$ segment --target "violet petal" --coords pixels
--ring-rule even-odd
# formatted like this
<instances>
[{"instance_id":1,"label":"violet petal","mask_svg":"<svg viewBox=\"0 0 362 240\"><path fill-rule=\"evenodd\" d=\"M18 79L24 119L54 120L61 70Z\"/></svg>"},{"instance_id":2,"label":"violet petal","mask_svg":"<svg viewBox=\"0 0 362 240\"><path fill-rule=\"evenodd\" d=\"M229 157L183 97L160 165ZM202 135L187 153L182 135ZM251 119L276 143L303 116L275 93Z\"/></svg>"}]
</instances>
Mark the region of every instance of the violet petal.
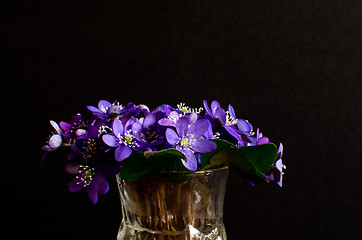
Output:
<instances>
[{"instance_id":1,"label":"violet petal","mask_svg":"<svg viewBox=\"0 0 362 240\"><path fill-rule=\"evenodd\" d=\"M189 123L189 118L187 116L183 116L185 117L181 117L177 122L176 125L176 129L179 136L182 137L186 135L186 131L188 127Z\"/></svg>"},{"instance_id":2,"label":"violet petal","mask_svg":"<svg viewBox=\"0 0 362 240\"><path fill-rule=\"evenodd\" d=\"M111 147L116 147L120 145L119 142L118 138L114 137L116 136L105 134L107 135L103 135L102 138L105 144L106 144Z\"/></svg>"},{"instance_id":3,"label":"violet petal","mask_svg":"<svg viewBox=\"0 0 362 240\"><path fill-rule=\"evenodd\" d=\"M238 119L237 124L238 129L243 133L246 134L250 134L250 133L252 129L252 127L250 123L243 119Z\"/></svg>"},{"instance_id":4,"label":"violet petal","mask_svg":"<svg viewBox=\"0 0 362 240\"><path fill-rule=\"evenodd\" d=\"M217 147L215 143L211 141L203 139L202 139L194 141L191 145L192 149L196 152L203 153L210 152L216 149L216 147Z\"/></svg>"},{"instance_id":5,"label":"violet petal","mask_svg":"<svg viewBox=\"0 0 362 240\"><path fill-rule=\"evenodd\" d=\"M183 153L184 153L187 159L187 162L182 159L182 162L184 166L188 169L193 171L197 170L197 160L193 152L189 149L184 149Z\"/></svg>"},{"instance_id":6,"label":"violet petal","mask_svg":"<svg viewBox=\"0 0 362 240\"><path fill-rule=\"evenodd\" d=\"M211 115L209 116L213 117L213 113L212 112L208 106L208 104L206 100L203 100L203 102L204 108L208 115Z\"/></svg>"},{"instance_id":7,"label":"violet petal","mask_svg":"<svg viewBox=\"0 0 362 240\"><path fill-rule=\"evenodd\" d=\"M195 123L191 125L187 132L187 134L191 134L191 137L189 138L197 139L201 137L208 129L210 125L210 122L206 119L202 119L195 122Z\"/></svg>"},{"instance_id":8,"label":"violet petal","mask_svg":"<svg viewBox=\"0 0 362 240\"><path fill-rule=\"evenodd\" d=\"M214 112L214 117L219 119L223 126L226 124L226 112L221 108L217 108Z\"/></svg>"},{"instance_id":9,"label":"violet petal","mask_svg":"<svg viewBox=\"0 0 362 240\"><path fill-rule=\"evenodd\" d=\"M176 132L172 129L171 128L167 128L166 132L165 135L166 133L166 138L169 144L170 143L172 145L176 145L177 143L180 139L180 138Z\"/></svg>"},{"instance_id":10,"label":"violet petal","mask_svg":"<svg viewBox=\"0 0 362 240\"><path fill-rule=\"evenodd\" d=\"M93 177L92 184L99 193L103 195L107 193L109 189L109 184L107 180L102 176L98 175L96 175Z\"/></svg>"},{"instance_id":11,"label":"violet petal","mask_svg":"<svg viewBox=\"0 0 362 240\"><path fill-rule=\"evenodd\" d=\"M106 100L100 100L98 104L98 108L103 112L105 113L106 112L106 108L107 110L112 104Z\"/></svg>"},{"instance_id":12,"label":"violet petal","mask_svg":"<svg viewBox=\"0 0 362 240\"><path fill-rule=\"evenodd\" d=\"M114 155L115 153L115 157L117 161L122 161L127 158L132 154L132 149L129 147L123 144L121 145L116 149Z\"/></svg>"},{"instance_id":13,"label":"violet petal","mask_svg":"<svg viewBox=\"0 0 362 240\"><path fill-rule=\"evenodd\" d=\"M142 141L143 140L141 136L143 133L143 127L141 123L139 122L135 122L132 126L132 132L136 139L140 141Z\"/></svg>"},{"instance_id":14,"label":"violet petal","mask_svg":"<svg viewBox=\"0 0 362 240\"><path fill-rule=\"evenodd\" d=\"M68 185L68 190L71 192L77 192L81 191L84 187L84 185L82 181L81 180L76 178L76 179L71 180Z\"/></svg>"},{"instance_id":15,"label":"violet petal","mask_svg":"<svg viewBox=\"0 0 362 240\"><path fill-rule=\"evenodd\" d=\"M144 121L143 126L145 129L149 127L154 125L156 122L156 114L152 113L151 113L147 115Z\"/></svg>"},{"instance_id":16,"label":"violet petal","mask_svg":"<svg viewBox=\"0 0 362 240\"><path fill-rule=\"evenodd\" d=\"M219 102L215 101L214 100L211 104L211 109L214 114L216 112L214 111L218 108L221 108Z\"/></svg>"},{"instance_id":17,"label":"violet petal","mask_svg":"<svg viewBox=\"0 0 362 240\"><path fill-rule=\"evenodd\" d=\"M118 118L116 119L115 119L112 126L114 135L117 136L119 135L117 134L123 135L124 133L124 128L122 123Z\"/></svg>"},{"instance_id":18,"label":"violet petal","mask_svg":"<svg viewBox=\"0 0 362 240\"><path fill-rule=\"evenodd\" d=\"M228 111L230 115L233 119L236 119L236 115L233 107L229 104L228 109Z\"/></svg>"},{"instance_id":19,"label":"violet petal","mask_svg":"<svg viewBox=\"0 0 362 240\"><path fill-rule=\"evenodd\" d=\"M88 185L86 189L88 197L89 197L90 201L94 204L96 204L98 200L98 193L96 188L93 183L93 182L89 185Z\"/></svg>"},{"instance_id":20,"label":"violet petal","mask_svg":"<svg viewBox=\"0 0 362 240\"><path fill-rule=\"evenodd\" d=\"M269 139L266 137L262 137L258 139L256 145L259 145L269 143Z\"/></svg>"},{"instance_id":21,"label":"violet petal","mask_svg":"<svg viewBox=\"0 0 362 240\"><path fill-rule=\"evenodd\" d=\"M171 120L167 118L163 118L159 120L158 123L159 125L164 126L171 126L176 127L176 124Z\"/></svg>"}]
</instances>

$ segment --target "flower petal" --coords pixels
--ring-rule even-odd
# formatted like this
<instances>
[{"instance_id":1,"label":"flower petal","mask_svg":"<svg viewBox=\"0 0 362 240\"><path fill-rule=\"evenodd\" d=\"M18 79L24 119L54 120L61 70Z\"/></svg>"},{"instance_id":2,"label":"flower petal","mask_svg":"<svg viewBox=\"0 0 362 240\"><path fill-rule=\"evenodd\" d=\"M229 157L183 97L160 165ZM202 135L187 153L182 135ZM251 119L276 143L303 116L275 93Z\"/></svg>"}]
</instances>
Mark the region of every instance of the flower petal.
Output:
<instances>
[{"instance_id":1,"label":"flower petal","mask_svg":"<svg viewBox=\"0 0 362 240\"><path fill-rule=\"evenodd\" d=\"M210 122L206 119L201 119L192 124L188 130L187 129L187 134L191 134L191 137L189 138L197 139L201 137L208 129L210 125Z\"/></svg>"},{"instance_id":2,"label":"flower petal","mask_svg":"<svg viewBox=\"0 0 362 240\"><path fill-rule=\"evenodd\" d=\"M180 139L180 138L176 132L172 129L171 128L167 128L166 131L166 138L169 144L170 143L172 145L176 145L177 143Z\"/></svg>"},{"instance_id":3,"label":"flower petal","mask_svg":"<svg viewBox=\"0 0 362 240\"><path fill-rule=\"evenodd\" d=\"M176 124L171 120L167 118L163 118L159 120L158 123L159 125L164 126L169 126L176 127Z\"/></svg>"},{"instance_id":4,"label":"flower petal","mask_svg":"<svg viewBox=\"0 0 362 240\"><path fill-rule=\"evenodd\" d=\"M192 149L196 152L203 153L210 152L216 149L216 147L217 147L215 143L211 141L203 139L202 139L194 141L191 145Z\"/></svg>"},{"instance_id":5,"label":"flower petal","mask_svg":"<svg viewBox=\"0 0 362 240\"><path fill-rule=\"evenodd\" d=\"M227 126L225 128L229 134L236 138L238 141L242 141L243 140L242 138L237 132L234 128Z\"/></svg>"},{"instance_id":6,"label":"flower petal","mask_svg":"<svg viewBox=\"0 0 362 240\"><path fill-rule=\"evenodd\" d=\"M269 143L269 139L266 137L262 137L258 139L256 145L259 145Z\"/></svg>"},{"instance_id":7,"label":"flower petal","mask_svg":"<svg viewBox=\"0 0 362 240\"><path fill-rule=\"evenodd\" d=\"M243 119L238 119L237 124L237 128L243 133L249 135L252 129L252 125L247 121Z\"/></svg>"},{"instance_id":8,"label":"flower petal","mask_svg":"<svg viewBox=\"0 0 362 240\"><path fill-rule=\"evenodd\" d=\"M198 118L198 115L195 113L191 113L189 116L189 122L190 120L189 124L192 124L196 122Z\"/></svg>"},{"instance_id":9,"label":"flower petal","mask_svg":"<svg viewBox=\"0 0 362 240\"><path fill-rule=\"evenodd\" d=\"M58 135L53 135L49 140L49 146L53 149L55 149L59 147L62 143L62 138L61 136L57 134Z\"/></svg>"},{"instance_id":10,"label":"flower petal","mask_svg":"<svg viewBox=\"0 0 362 240\"><path fill-rule=\"evenodd\" d=\"M220 106L220 103L216 101L213 101L211 104L211 109L214 114L216 112L214 111L218 108L222 108Z\"/></svg>"},{"instance_id":11,"label":"flower petal","mask_svg":"<svg viewBox=\"0 0 362 240\"><path fill-rule=\"evenodd\" d=\"M80 166L79 164L72 163L68 163L65 167L65 171L70 174L77 174L79 170Z\"/></svg>"},{"instance_id":12,"label":"flower petal","mask_svg":"<svg viewBox=\"0 0 362 240\"><path fill-rule=\"evenodd\" d=\"M141 136L143 133L143 127L141 123L139 122L135 122L132 126L132 132L136 139L140 141L142 141L143 140Z\"/></svg>"},{"instance_id":13,"label":"flower petal","mask_svg":"<svg viewBox=\"0 0 362 240\"><path fill-rule=\"evenodd\" d=\"M100 110L105 113L106 113L106 109L108 109L112 104L106 100L100 100L98 104L98 106L99 110Z\"/></svg>"},{"instance_id":14,"label":"flower petal","mask_svg":"<svg viewBox=\"0 0 362 240\"><path fill-rule=\"evenodd\" d=\"M91 125L89 126L88 127L87 132L87 136L90 138L98 138L98 130L95 126Z\"/></svg>"},{"instance_id":15,"label":"flower petal","mask_svg":"<svg viewBox=\"0 0 362 240\"><path fill-rule=\"evenodd\" d=\"M93 183L93 181L91 184L87 186L86 191L87 189L87 194L90 200L93 204L96 204L98 200L98 193L96 188Z\"/></svg>"},{"instance_id":16,"label":"flower petal","mask_svg":"<svg viewBox=\"0 0 362 240\"><path fill-rule=\"evenodd\" d=\"M92 113L96 116L103 117L107 117L107 114L103 112L99 109L93 106L88 105L87 107L91 112L92 110Z\"/></svg>"},{"instance_id":17,"label":"flower petal","mask_svg":"<svg viewBox=\"0 0 362 240\"><path fill-rule=\"evenodd\" d=\"M124 128L122 123L118 118L114 120L112 127L114 135L117 136L118 134L123 135L124 133Z\"/></svg>"},{"instance_id":18,"label":"flower petal","mask_svg":"<svg viewBox=\"0 0 362 240\"><path fill-rule=\"evenodd\" d=\"M214 118L218 118L222 124L224 126L226 123L226 112L221 108L217 108L216 110L215 108L214 114Z\"/></svg>"},{"instance_id":19,"label":"flower petal","mask_svg":"<svg viewBox=\"0 0 362 240\"><path fill-rule=\"evenodd\" d=\"M278 149L278 156L276 157L281 158L282 158L283 152L283 145L281 142Z\"/></svg>"},{"instance_id":20,"label":"flower petal","mask_svg":"<svg viewBox=\"0 0 362 240\"><path fill-rule=\"evenodd\" d=\"M118 147L120 145L118 140L119 139L114 136L115 135L110 135L106 134L107 135L103 135L102 138L105 144L106 144L111 147Z\"/></svg>"},{"instance_id":21,"label":"flower petal","mask_svg":"<svg viewBox=\"0 0 362 240\"><path fill-rule=\"evenodd\" d=\"M208 115L211 115L209 116L213 117L213 113L212 112L208 106L208 104L206 100L203 100L203 102L204 108Z\"/></svg>"},{"instance_id":22,"label":"flower petal","mask_svg":"<svg viewBox=\"0 0 362 240\"><path fill-rule=\"evenodd\" d=\"M230 115L233 119L237 119L236 118L235 112L233 107L229 104L228 109L228 111Z\"/></svg>"},{"instance_id":23,"label":"flower petal","mask_svg":"<svg viewBox=\"0 0 362 240\"><path fill-rule=\"evenodd\" d=\"M84 186L83 182L79 179L76 178L69 182L68 186L68 190L71 192L77 192L81 191L84 187Z\"/></svg>"},{"instance_id":24,"label":"flower petal","mask_svg":"<svg viewBox=\"0 0 362 240\"><path fill-rule=\"evenodd\" d=\"M197 170L197 160L193 152L189 149L184 149L182 152L184 153L187 159L187 162L182 159L181 159L184 166L188 169L193 171Z\"/></svg>"},{"instance_id":25,"label":"flower petal","mask_svg":"<svg viewBox=\"0 0 362 240\"><path fill-rule=\"evenodd\" d=\"M186 135L186 131L188 127L189 123L189 118L187 116L183 116L185 117L181 117L177 122L176 125L176 129L179 136L182 137Z\"/></svg>"},{"instance_id":26,"label":"flower petal","mask_svg":"<svg viewBox=\"0 0 362 240\"><path fill-rule=\"evenodd\" d=\"M51 120L50 119L50 124L51 124L58 134L62 134L61 133L60 129L58 125L55 121Z\"/></svg>"},{"instance_id":27,"label":"flower petal","mask_svg":"<svg viewBox=\"0 0 362 240\"><path fill-rule=\"evenodd\" d=\"M122 161L127 158L132 154L132 149L127 146L123 144L121 145L116 149L114 154L117 161Z\"/></svg>"},{"instance_id":28,"label":"flower petal","mask_svg":"<svg viewBox=\"0 0 362 240\"><path fill-rule=\"evenodd\" d=\"M71 129L72 129L73 125L72 124L61 121L59 124L62 129L67 132Z\"/></svg>"},{"instance_id":29,"label":"flower petal","mask_svg":"<svg viewBox=\"0 0 362 240\"><path fill-rule=\"evenodd\" d=\"M97 191L101 194L103 195L107 193L109 189L109 184L107 180L102 176L98 175L95 175L93 178L92 183Z\"/></svg>"},{"instance_id":30,"label":"flower petal","mask_svg":"<svg viewBox=\"0 0 362 240\"><path fill-rule=\"evenodd\" d=\"M156 123L156 114L152 113L151 113L147 115L143 123L144 130L145 129L149 127L152 126Z\"/></svg>"}]
</instances>

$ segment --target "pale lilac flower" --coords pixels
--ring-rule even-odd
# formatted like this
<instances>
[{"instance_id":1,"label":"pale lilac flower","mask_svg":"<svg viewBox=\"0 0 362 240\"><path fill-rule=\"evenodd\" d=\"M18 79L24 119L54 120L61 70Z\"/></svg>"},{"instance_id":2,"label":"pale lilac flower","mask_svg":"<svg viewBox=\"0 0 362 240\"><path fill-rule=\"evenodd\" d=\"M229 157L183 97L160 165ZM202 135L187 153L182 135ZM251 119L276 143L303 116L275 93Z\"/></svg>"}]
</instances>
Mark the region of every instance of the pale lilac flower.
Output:
<instances>
[{"instance_id":1,"label":"pale lilac flower","mask_svg":"<svg viewBox=\"0 0 362 240\"><path fill-rule=\"evenodd\" d=\"M62 145L61 129L55 121L50 120L50 124L52 125L56 132L57 133L53 133L53 135L49 138L48 143L48 144L43 146L42 149L46 151L51 151L56 149Z\"/></svg>"}]
</instances>

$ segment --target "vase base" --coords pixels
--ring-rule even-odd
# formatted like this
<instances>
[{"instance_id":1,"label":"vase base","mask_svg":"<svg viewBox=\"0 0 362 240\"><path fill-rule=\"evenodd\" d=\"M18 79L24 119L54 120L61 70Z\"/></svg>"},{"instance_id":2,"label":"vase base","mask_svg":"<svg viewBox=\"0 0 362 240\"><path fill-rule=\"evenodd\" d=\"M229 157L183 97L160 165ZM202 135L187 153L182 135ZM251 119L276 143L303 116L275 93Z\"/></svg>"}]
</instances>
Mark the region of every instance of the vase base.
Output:
<instances>
[{"instance_id":1,"label":"vase base","mask_svg":"<svg viewBox=\"0 0 362 240\"><path fill-rule=\"evenodd\" d=\"M152 231L145 229L137 229L130 227L123 223L120 228L118 233L117 240L226 240L226 234L224 225L215 226L211 231L201 231L189 224L185 230L186 231L168 232L158 232Z\"/></svg>"}]
</instances>

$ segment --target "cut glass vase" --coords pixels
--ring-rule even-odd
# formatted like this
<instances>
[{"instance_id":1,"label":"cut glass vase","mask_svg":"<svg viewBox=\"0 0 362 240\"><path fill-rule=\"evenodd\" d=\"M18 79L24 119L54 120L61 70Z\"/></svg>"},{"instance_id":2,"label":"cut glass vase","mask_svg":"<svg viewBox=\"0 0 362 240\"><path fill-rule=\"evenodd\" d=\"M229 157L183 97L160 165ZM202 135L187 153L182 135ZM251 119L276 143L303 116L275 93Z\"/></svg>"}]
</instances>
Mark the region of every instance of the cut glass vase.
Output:
<instances>
[{"instance_id":1,"label":"cut glass vase","mask_svg":"<svg viewBox=\"0 0 362 240\"><path fill-rule=\"evenodd\" d=\"M223 205L228 174L228 168L224 167L216 169L194 172L171 172L163 174L163 176L149 176L141 178L136 181L130 182L121 179L119 175L117 177L122 208L122 222L118 234L117 240L209 240L226 240L226 234L223 222Z\"/></svg>"}]
</instances>

